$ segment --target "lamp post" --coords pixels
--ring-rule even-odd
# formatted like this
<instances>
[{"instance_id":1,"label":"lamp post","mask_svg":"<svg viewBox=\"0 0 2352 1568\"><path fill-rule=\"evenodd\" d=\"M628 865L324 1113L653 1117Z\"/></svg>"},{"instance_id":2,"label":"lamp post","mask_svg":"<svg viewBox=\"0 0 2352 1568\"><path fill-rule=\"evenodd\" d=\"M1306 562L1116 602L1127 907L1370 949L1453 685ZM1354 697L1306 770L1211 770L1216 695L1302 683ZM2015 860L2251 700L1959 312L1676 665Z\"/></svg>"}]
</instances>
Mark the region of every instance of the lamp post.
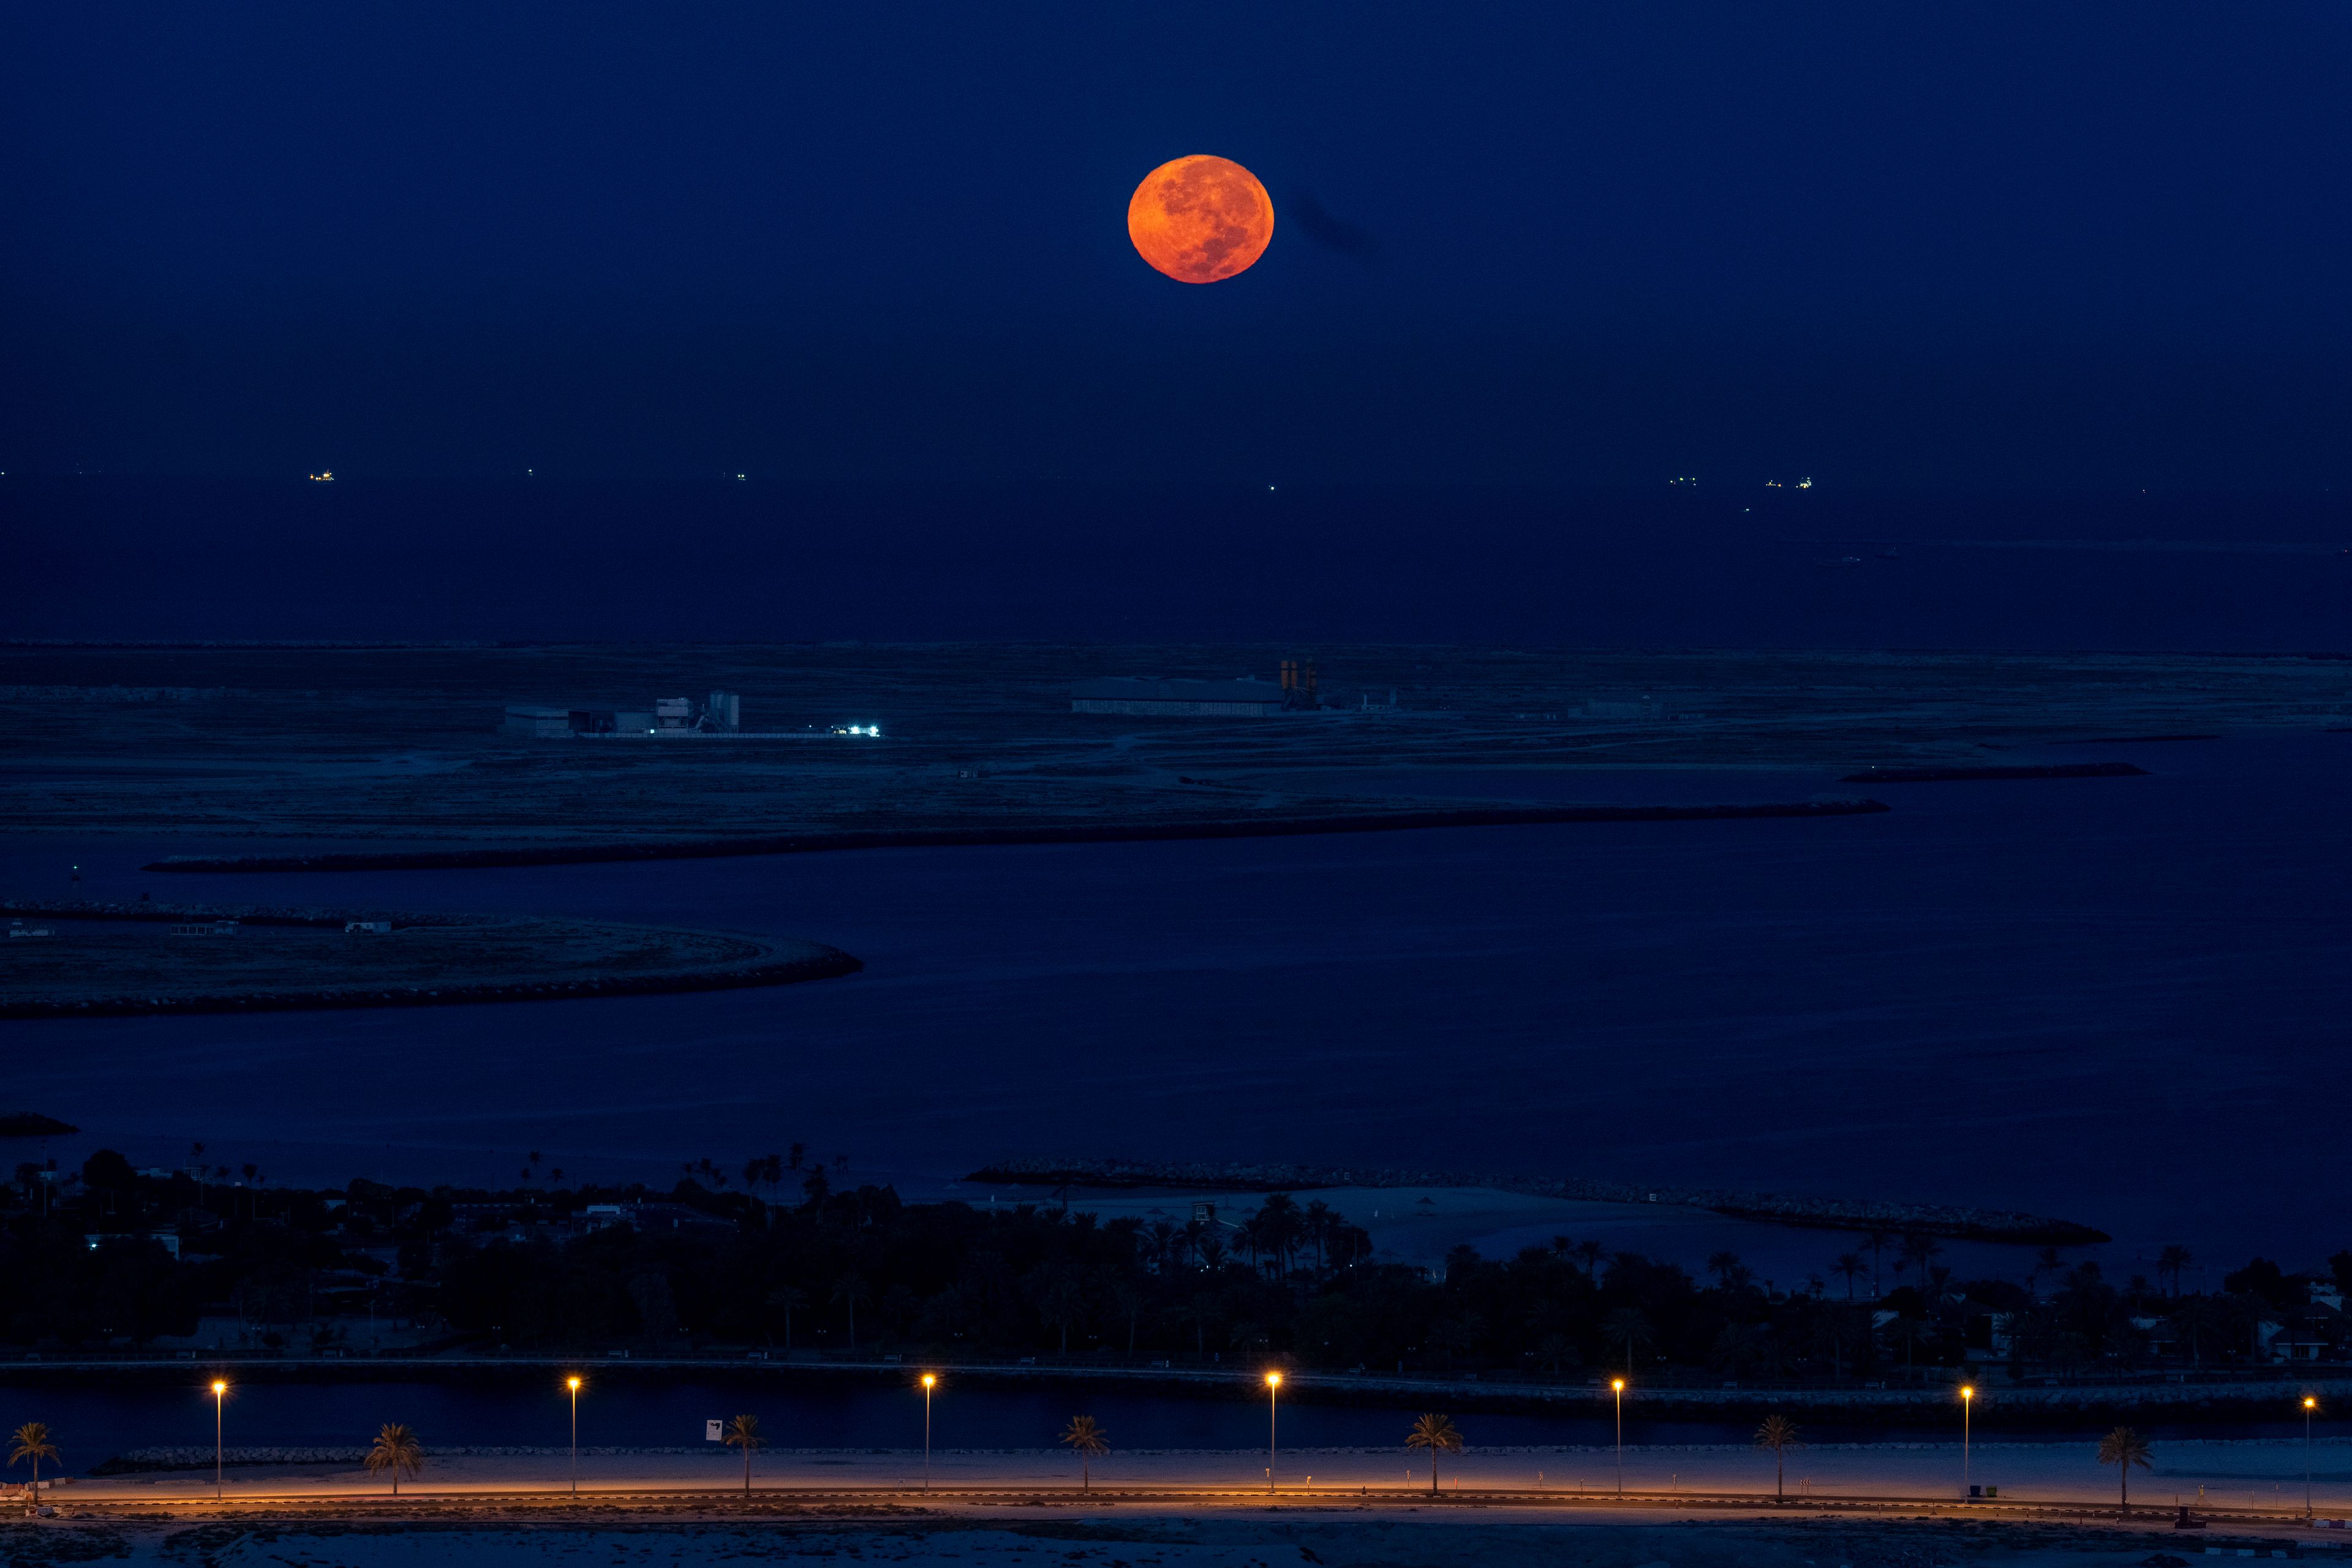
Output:
<instances>
[{"instance_id":1,"label":"lamp post","mask_svg":"<svg viewBox=\"0 0 2352 1568\"><path fill-rule=\"evenodd\" d=\"M578 1469L578 1432L577 1416L578 1396L583 1380L576 1374L566 1378L566 1385L569 1392L571 1407L571 1466L570 1490L574 1497L577 1493Z\"/></svg>"},{"instance_id":2,"label":"lamp post","mask_svg":"<svg viewBox=\"0 0 2352 1568\"><path fill-rule=\"evenodd\" d=\"M223 1492L223 1450L222 1447L223 1406L227 1384L225 1380L215 1379L211 1385L215 1400L215 1499L220 1501Z\"/></svg>"},{"instance_id":3,"label":"lamp post","mask_svg":"<svg viewBox=\"0 0 2352 1568\"><path fill-rule=\"evenodd\" d=\"M938 1379L934 1373L925 1373L920 1380L924 1396L924 1491L929 1492L931 1482L931 1396Z\"/></svg>"},{"instance_id":4,"label":"lamp post","mask_svg":"<svg viewBox=\"0 0 2352 1568\"><path fill-rule=\"evenodd\" d=\"M2301 1401L2305 1418L2306 1497L2306 1520L2314 1516L2312 1475L2312 1422L2316 1402L2315 1397L2307 1395Z\"/></svg>"},{"instance_id":5,"label":"lamp post","mask_svg":"<svg viewBox=\"0 0 2352 1568\"><path fill-rule=\"evenodd\" d=\"M1276 1493L1276 1401L1279 1388L1283 1380L1280 1372L1270 1372L1265 1375L1269 1393L1269 1446L1268 1489L1270 1497Z\"/></svg>"},{"instance_id":6,"label":"lamp post","mask_svg":"<svg viewBox=\"0 0 2352 1568\"><path fill-rule=\"evenodd\" d=\"M1622 1498L1623 1494L1622 1395L1626 1383L1622 1378L1612 1379L1612 1387L1615 1401L1616 1458L1617 1494Z\"/></svg>"},{"instance_id":7,"label":"lamp post","mask_svg":"<svg viewBox=\"0 0 2352 1568\"><path fill-rule=\"evenodd\" d=\"M1962 1498L1965 1501L1970 1495L1970 1419L1974 1392L1972 1385L1962 1384L1958 1391L1963 1403L1963 1479Z\"/></svg>"}]
</instances>

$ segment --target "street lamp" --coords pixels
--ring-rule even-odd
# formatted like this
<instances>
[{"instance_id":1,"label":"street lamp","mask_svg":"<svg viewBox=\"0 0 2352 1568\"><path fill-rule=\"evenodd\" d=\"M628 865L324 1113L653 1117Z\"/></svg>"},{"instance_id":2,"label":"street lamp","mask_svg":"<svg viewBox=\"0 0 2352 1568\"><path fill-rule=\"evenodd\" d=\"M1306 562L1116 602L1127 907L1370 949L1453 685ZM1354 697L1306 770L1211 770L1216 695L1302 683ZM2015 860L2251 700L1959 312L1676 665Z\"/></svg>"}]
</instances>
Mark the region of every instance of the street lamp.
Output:
<instances>
[{"instance_id":1,"label":"street lamp","mask_svg":"<svg viewBox=\"0 0 2352 1568\"><path fill-rule=\"evenodd\" d=\"M931 1446L931 1396L938 1379L935 1374L927 1373L922 1375L920 1382L924 1395L924 1442L925 1473L924 1489L927 1493L930 1489L931 1475L930 1449Z\"/></svg>"},{"instance_id":2,"label":"street lamp","mask_svg":"<svg viewBox=\"0 0 2352 1568\"><path fill-rule=\"evenodd\" d=\"M1964 1501L1969 1497L1970 1424L1974 1389L1972 1385L1962 1384L1958 1391L1963 1403L1964 1429L1963 1441L1963 1488L1961 1496Z\"/></svg>"},{"instance_id":3,"label":"street lamp","mask_svg":"<svg viewBox=\"0 0 2352 1568\"><path fill-rule=\"evenodd\" d=\"M1283 1379L1280 1372L1270 1372L1265 1374L1265 1382L1269 1391L1269 1446L1268 1485L1269 1496L1274 1495L1276 1489L1276 1400Z\"/></svg>"},{"instance_id":4,"label":"street lamp","mask_svg":"<svg viewBox=\"0 0 2352 1568\"><path fill-rule=\"evenodd\" d=\"M224 1380L215 1379L210 1386L215 1397L215 1500L221 1500L223 1488L222 1412L227 1383Z\"/></svg>"},{"instance_id":5,"label":"street lamp","mask_svg":"<svg viewBox=\"0 0 2352 1568\"><path fill-rule=\"evenodd\" d=\"M2306 1520L2314 1516L2312 1479L2312 1422L2316 1402L2315 1397L2307 1395L2302 1401L2303 1410L2305 1417L2306 1436L2305 1452L2306 1459Z\"/></svg>"},{"instance_id":6,"label":"street lamp","mask_svg":"<svg viewBox=\"0 0 2352 1568\"><path fill-rule=\"evenodd\" d=\"M1612 1387L1615 1401L1617 1493L1621 1498L1623 1493L1622 1394L1626 1383L1622 1378L1612 1379Z\"/></svg>"},{"instance_id":7,"label":"street lamp","mask_svg":"<svg viewBox=\"0 0 2352 1568\"><path fill-rule=\"evenodd\" d=\"M578 1476L578 1432L577 1416L578 1396L583 1380L576 1374L567 1377L566 1384L571 1402L571 1493L576 1497Z\"/></svg>"}]
</instances>

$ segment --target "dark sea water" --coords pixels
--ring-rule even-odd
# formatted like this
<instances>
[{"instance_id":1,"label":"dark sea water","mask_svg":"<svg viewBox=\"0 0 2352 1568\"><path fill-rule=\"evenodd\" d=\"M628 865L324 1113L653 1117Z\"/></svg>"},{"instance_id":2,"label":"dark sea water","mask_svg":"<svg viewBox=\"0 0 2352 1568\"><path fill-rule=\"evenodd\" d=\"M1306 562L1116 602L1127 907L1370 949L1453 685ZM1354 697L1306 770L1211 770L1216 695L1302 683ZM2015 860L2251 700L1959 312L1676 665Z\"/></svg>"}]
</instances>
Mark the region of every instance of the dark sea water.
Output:
<instances>
[{"instance_id":1,"label":"dark sea water","mask_svg":"<svg viewBox=\"0 0 2352 1568\"><path fill-rule=\"evenodd\" d=\"M1833 820L1560 826L1258 841L922 850L470 872L156 879L134 868L165 845L73 846L95 897L157 885L167 897L570 912L809 935L865 958L857 977L777 990L446 1009L11 1024L11 1093L149 1163L175 1162L196 1138L231 1163L253 1158L277 1179L512 1179L527 1150L580 1177L670 1180L684 1159L740 1160L798 1141L918 1194L1000 1155L1076 1153L1463 1167L1986 1205L2063 1215L2112 1231L2118 1269L2177 1239L2218 1272L2259 1251L2300 1267L2352 1243L2341 1170L2352 858L2343 822L2352 733L2108 748L2152 770L2148 778L1883 786L1888 815ZM16 841L0 862L12 884L47 880L68 847ZM1851 1242L1822 1236L1815 1268Z\"/></svg>"},{"instance_id":2,"label":"dark sea water","mask_svg":"<svg viewBox=\"0 0 2352 1568\"><path fill-rule=\"evenodd\" d=\"M1238 842L935 850L478 872L158 879L135 868L194 843L0 841L0 887L56 895L73 859L89 893L559 912L785 932L838 944L867 963L856 978L789 989L528 1005L5 1026L9 1099L71 1120L142 1164L182 1162L190 1141L282 1180L511 1180L530 1150L579 1177L670 1180L687 1159L741 1160L795 1142L924 1194L997 1156L1064 1152L1519 1171L2014 1207L2100 1226L2120 1272L2182 1240L2217 1274L2257 1251L2301 1267L2352 1242L2341 1164L2352 886L2344 805L2352 735L2316 732L2053 754L2139 763L2148 778L1874 786L1895 809L1874 818L1532 827ZM189 483L11 479L0 498L0 610L17 637L1361 638L1730 646L2352 649L2347 497L2076 497L1157 489ZM1557 784L1580 799L1802 798L1828 774L1601 775ZM1522 780L1462 775L1388 783L1444 794L1526 795ZM1804 1237L1784 1267L1818 1268L1849 1239Z\"/></svg>"},{"instance_id":3,"label":"dark sea water","mask_svg":"<svg viewBox=\"0 0 2352 1568\"><path fill-rule=\"evenodd\" d=\"M796 486L761 476L733 482L408 481L351 476L333 483L30 477L0 474L0 636L48 638L908 640L1463 642L1633 646L2352 650L2352 494L1935 494L1716 486L1632 491L1450 487L1141 486Z\"/></svg>"}]
</instances>

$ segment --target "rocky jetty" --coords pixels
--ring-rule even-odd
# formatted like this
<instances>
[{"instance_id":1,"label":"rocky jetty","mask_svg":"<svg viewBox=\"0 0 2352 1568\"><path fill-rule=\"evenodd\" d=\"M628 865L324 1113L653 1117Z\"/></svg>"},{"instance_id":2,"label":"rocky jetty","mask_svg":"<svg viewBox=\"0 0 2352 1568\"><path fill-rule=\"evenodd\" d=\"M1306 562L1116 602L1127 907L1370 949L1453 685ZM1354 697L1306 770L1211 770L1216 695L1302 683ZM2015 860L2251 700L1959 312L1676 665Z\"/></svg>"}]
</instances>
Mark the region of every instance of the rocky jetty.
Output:
<instances>
[{"instance_id":1,"label":"rocky jetty","mask_svg":"<svg viewBox=\"0 0 2352 1568\"><path fill-rule=\"evenodd\" d=\"M257 905L185 905L0 900L0 914L45 917L56 924L53 936L19 943L0 980L0 1019L437 1005L663 994L783 984L855 973L862 961L824 944L748 934L563 919ZM145 929L160 924L251 930L248 936L165 936Z\"/></svg>"},{"instance_id":2,"label":"rocky jetty","mask_svg":"<svg viewBox=\"0 0 2352 1568\"><path fill-rule=\"evenodd\" d=\"M1913 784L1917 783L2077 779L2146 776L2147 771L2127 762L2087 763L2089 763L1889 767L1874 767L1845 776L1840 782L1851 784Z\"/></svg>"},{"instance_id":3,"label":"rocky jetty","mask_svg":"<svg viewBox=\"0 0 2352 1568\"><path fill-rule=\"evenodd\" d=\"M868 829L652 841L470 847L404 851L333 851L314 853L166 857L143 868L149 871L214 873L473 868L796 854L886 848L1129 842L1265 837L1526 825L1832 817L1885 813L1885 805L1864 798L1747 805L1484 806L1184 820L1064 823L1013 826Z\"/></svg>"}]
</instances>

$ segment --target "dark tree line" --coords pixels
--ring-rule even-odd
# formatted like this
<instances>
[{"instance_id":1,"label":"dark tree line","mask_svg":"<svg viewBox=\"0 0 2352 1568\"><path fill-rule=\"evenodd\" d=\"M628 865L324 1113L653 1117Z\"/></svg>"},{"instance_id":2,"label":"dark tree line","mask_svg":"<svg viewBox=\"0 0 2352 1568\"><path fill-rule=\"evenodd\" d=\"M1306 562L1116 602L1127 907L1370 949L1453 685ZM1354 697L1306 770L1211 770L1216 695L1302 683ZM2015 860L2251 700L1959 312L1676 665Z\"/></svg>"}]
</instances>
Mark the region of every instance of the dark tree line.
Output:
<instances>
[{"instance_id":1,"label":"dark tree line","mask_svg":"<svg viewBox=\"0 0 2352 1568\"><path fill-rule=\"evenodd\" d=\"M0 1333L16 1344L129 1344L192 1332L201 1313L233 1313L266 1342L318 1346L369 1309L427 1323L446 1340L542 1350L724 1345L797 1350L1294 1359L1314 1365L1562 1374L1696 1369L1733 1378L1926 1378L2002 1341L2016 1363L2061 1370L2152 1365L2161 1343L2174 1361L2242 1362L2256 1352L2263 1326L2311 1311L2310 1285L2259 1259L2209 1294L2181 1293L2178 1254L2170 1290L2045 1257L2031 1283L1953 1279L1929 1238L1902 1238L1892 1289L1861 1291L1863 1276L1884 1287L1889 1237L1869 1237L1830 1268L1844 1285L1776 1289L1725 1253L1705 1273L1564 1237L1498 1260L1457 1247L1439 1271L1377 1260L1367 1233L1318 1202L1275 1193L1245 1213L1108 1222L1054 1205L905 1205L888 1187L840 1185L845 1162L804 1167L794 1156L751 1161L738 1187L706 1161L667 1193L613 1189L423 1190L357 1181L341 1192L219 1184L198 1175L142 1176L109 1152L92 1156L77 1184L20 1179L0 1226ZM2347 1252L2334 1260L2339 1287L2352 1272ZM152 1233L176 1234L177 1261Z\"/></svg>"}]
</instances>

